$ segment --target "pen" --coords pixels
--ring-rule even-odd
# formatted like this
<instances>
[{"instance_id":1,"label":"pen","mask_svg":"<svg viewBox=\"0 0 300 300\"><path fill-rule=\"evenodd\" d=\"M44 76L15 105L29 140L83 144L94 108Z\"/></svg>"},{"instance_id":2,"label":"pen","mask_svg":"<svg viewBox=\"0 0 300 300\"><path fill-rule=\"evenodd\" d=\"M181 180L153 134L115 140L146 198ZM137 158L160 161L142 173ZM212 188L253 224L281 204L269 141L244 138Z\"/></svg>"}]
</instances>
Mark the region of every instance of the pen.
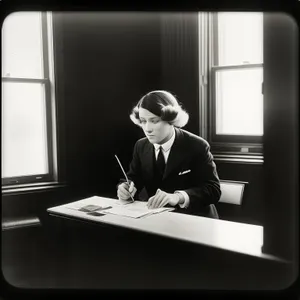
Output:
<instances>
[{"instance_id":1,"label":"pen","mask_svg":"<svg viewBox=\"0 0 300 300\"><path fill-rule=\"evenodd\" d=\"M116 154L115 156L123 173L130 188L130 184L127 176L124 170L120 161L117 156ZM134 199L131 194L130 192L130 196L132 200L133 202L134 200Z\"/></svg>"}]
</instances>

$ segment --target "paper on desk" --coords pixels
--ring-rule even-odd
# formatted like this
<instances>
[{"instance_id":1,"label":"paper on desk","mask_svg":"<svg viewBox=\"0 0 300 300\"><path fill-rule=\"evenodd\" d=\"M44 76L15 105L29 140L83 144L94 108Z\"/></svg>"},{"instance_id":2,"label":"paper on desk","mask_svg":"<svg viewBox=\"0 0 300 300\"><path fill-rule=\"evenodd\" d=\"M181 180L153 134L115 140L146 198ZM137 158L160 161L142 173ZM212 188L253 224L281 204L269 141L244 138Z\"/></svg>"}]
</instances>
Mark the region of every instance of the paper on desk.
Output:
<instances>
[{"instance_id":1,"label":"paper on desk","mask_svg":"<svg viewBox=\"0 0 300 300\"><path fill-rule=\"evenodd\" d=\"M174 210L174 208L162 207L163 208L149 209L147 206L147 202L135 202L124 206L120 205L116 206L116 205L111 208L102 211L101 213L107 214L111 214L128 217L135 218L139 218L150 215L160 213L166 211L170 211Z\"/></svg>"}]
</instances>

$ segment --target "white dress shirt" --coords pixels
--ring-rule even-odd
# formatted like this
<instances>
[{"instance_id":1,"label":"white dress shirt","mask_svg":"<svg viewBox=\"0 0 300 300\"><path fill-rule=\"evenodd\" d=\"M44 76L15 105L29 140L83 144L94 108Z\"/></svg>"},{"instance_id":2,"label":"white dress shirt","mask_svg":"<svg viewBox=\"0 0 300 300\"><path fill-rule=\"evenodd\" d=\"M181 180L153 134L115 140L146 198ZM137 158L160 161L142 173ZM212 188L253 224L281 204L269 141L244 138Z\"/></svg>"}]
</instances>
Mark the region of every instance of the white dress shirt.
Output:
<instances>
[{"instance_id":1,"label":"white dress shirt","mask_svg":"<svg viewBox=\"0 0 300 300\"><path fill-rule=\"evenodd\" d=\"M156 159L157 159L159 152L160 146L162 147L164 159L165 159L165 163L167 164L168 159L170 151L175 139L175 129L173 129L173 134L171 138L168 141L161 145L160 144L154 144L155 150L155 155ZM180 193L184 198L184 203L178 205L182 208L187 208L189 205L189 199L190 201L188 194L184 191L175 191L175 193Z\"/></svg>"}]
</instances>

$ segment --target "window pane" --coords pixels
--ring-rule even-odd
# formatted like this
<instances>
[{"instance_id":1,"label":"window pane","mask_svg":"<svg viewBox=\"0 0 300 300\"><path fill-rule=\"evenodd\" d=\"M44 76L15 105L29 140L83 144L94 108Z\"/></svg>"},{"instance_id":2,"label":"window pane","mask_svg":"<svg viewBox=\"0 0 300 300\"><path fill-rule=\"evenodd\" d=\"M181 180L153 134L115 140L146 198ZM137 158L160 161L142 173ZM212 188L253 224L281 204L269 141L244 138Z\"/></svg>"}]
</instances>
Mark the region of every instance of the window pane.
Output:
<instances>
[{"instance_id":1,"label":"window pane","mask_svg":"<svg viewBox=\"0 0 300 300\"><path fill-rule=\"evenodd\" d=\"M239 135L251 135L258 136L263 135L263 97L262 92L263 72L262 68L250 68L252 69L219 70L216 74L216 134Z\"/></svg>"},{"instance_id":2,"label":"window pane","mask_svg":"<svg viewBox=\"0 0 300 300\"><path fill-rule=\"evenodd\" d=\"M2 29L2 76L33 78L42 78L43 73L42 66L42 42L41 19L41 12L19 12L8 15L4 22Z\"/></svg>"},{"instance_id":3,"label":"window pane","mask_svg":"<svg viewBox=\"0 0 300 300\"><path fill-rule=\"evenodd\" d=\"M235 65L247 63L263 63L263 13L245 13L218 13L218 58L219 60L218 65Z\"/></svg>"},{"instance_id":4,"label":"window pane","mask_svg":"<svg viewBox=\"0 0 300 300\"><path fill-rule=\"evenodd\" d=\"M2 84L2 177L9 177L26 175L43 174L48 172L46 145L46 125L44 93L44 85L37 83L8 83L6 82Z\"/></svg>"}]
</instances>

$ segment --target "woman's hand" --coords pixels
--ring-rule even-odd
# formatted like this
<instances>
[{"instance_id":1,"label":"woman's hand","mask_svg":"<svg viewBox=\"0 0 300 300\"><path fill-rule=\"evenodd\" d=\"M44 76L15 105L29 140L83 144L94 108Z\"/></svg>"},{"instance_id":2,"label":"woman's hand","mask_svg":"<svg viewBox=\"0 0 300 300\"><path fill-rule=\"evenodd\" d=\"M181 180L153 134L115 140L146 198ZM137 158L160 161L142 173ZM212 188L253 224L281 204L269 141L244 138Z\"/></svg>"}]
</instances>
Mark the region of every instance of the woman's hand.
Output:
<instances>
[{"instance_id":1,"label":"woman's hand","mask_svg":"<svg viewBox=\"0 0 300 300\"><path fill-rule=\"evenodd\" d=\"M180 199L178 194L177 193L171 194L173 193L167 193L159 189L158 189L155 195L149 198L147 205L150 209L163 207L168 204L169 204L172 206L176 206L179 202Z\"/></svg>"},{"instance_id":2,"label":"woman's hand","mask_svg":"<svg viewBox=\"0 0 300 300\"><path fill-rule=\"evenodd\" d=\"M119 200L129 200L131 197L132 196L133 198L137 190L135 186L133 180L132 182L131 180L130 185L126 182L121 183L118 187L117 194Z\"/></svg>"}]
</instances>

